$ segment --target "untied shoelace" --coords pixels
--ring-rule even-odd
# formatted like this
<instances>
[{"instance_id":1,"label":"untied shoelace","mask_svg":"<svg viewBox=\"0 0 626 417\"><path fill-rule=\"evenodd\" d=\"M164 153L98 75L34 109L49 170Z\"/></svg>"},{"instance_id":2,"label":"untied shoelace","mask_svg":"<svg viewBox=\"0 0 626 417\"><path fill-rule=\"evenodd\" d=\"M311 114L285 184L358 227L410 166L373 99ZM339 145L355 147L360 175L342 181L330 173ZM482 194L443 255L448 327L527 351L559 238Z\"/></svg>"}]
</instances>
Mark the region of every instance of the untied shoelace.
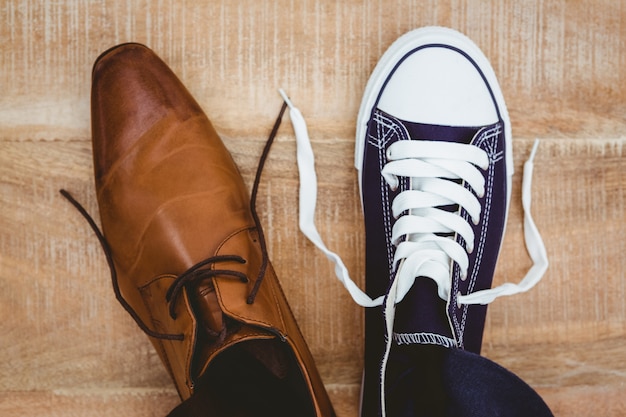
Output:
<instances>
[{"instance_id":1,"label":"untied shoelace","mask_svg":"<svg viewBox=\"0 0 626 417\"><path fill-rule=\"evenodd\" d=\"M397 276L388 293L372 298L359 288L351 278L347 269L340 256L328 249L316 228L314 220L317 196L317 181L314 158L305 119L281 88L280 93L287 104L297 143L297 161L300 179L299 194L299 226L304 235L335 264L335 274L357 304L364 307L373 307L385 304L385 312L388 319L393 315L393 306L402 300L417 277L428 277L437 283L440 297L445 300L450 297L451 282L450 277L451 260L459 265L462 276L466 275L468 266L467 252L472 252L474 236L470 224L460 216L434 207L446 204L458 204L466 210L475 223L480 217L480 206L475 196L464 187L449 180L460 179L466 183L480 196L484 191L484 179L476 167L486 168L489 162L487 155L477 147L463 144L419 141L401 141L390 146L387 155L389 161L383 170L382 175L392 189L398 185L398 177L410 177L418 183L397 196L393 201L392 212L398 217L391 236L397 245L394 261ZM463 295L455 294L457 304L488 304L500 296L516 294L527 291L540 281L548 266L547 253L540 234L531 216L531 194L533 162L539 141L535 141L530 157L525 163L522 185L522 203L524 211L524 229L525 243L533 265L522 280L518 283L505 283L497 287ZM451 232L460 234L467 243L465 248L453 240L440 234ZM408 211L408 215L399 215Z\"/></svg>"}]
</instances>

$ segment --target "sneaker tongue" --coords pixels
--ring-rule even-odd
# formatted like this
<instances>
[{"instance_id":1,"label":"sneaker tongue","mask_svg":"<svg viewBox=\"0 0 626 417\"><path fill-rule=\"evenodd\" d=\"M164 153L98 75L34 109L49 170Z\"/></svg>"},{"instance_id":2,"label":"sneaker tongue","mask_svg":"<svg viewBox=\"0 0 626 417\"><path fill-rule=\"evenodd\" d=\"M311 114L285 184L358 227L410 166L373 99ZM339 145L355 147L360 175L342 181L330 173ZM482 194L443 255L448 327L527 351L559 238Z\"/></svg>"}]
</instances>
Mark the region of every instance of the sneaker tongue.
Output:
<instances>
[{"instance_id":1,"label":"sneaker tongue","mask_svg":"<svg viewBox=\"0 0 626 417\"><path fill-rule=\"evenodd\" d=\"M454 337L451 331L447 311L447 303L438 296L438 289L436 283L429 279L417 279L401 303L397 304L394 325L394 331L397 338L396 342L400 344L436 344L451 347L454 343ZM446 126L400 121L406 129L410 138L414 140L442 141L469 144L476 135L483 127ZM439 207L452 212L458 210L458 206Z\"/></svg>"},{"instance_id":2,"label":"sneaker tongue","mask_svg":"<svg viewBox=\"0 0 626 417\"><path fill-rule=\"evenodd\" d=\"M417 279L402 301L396 305L394 328L394 337L397 344L436 344L451 348L455 345L447 314L447 303L438 296L437 287L433 280Z\"/></svg>"},{"instance_id":3,"label":"sneaker tongue","mask_svg":"<svg viewBox=\"0 0 626 417\"><path fill-rule=\"evenodd\" d=\"M482 126L475 127L455 126L445 126L419 123L413 122L401 121L411 138L417 140L441 141L461 143L469 144L475 136L478 131L484 127Z\"/></svg>"}]
</instances>

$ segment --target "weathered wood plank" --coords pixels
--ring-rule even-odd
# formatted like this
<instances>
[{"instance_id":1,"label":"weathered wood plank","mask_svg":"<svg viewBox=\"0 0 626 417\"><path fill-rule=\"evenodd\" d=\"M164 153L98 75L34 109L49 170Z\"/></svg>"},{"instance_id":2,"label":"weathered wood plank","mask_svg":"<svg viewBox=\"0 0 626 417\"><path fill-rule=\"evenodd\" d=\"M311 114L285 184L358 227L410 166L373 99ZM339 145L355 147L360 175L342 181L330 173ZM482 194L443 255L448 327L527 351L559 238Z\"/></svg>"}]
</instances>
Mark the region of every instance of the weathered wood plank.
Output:
<instances>
[{"instance_id":1,"label":"weathered wood plank","mask_svg":"<svg viewBox=\"0 0 626 417\"><path fill-rule=\"evenodd\" d=\"M623 1L601 0L539 2L535 0L491 2L476 0L434 1L426 3L410 0L392 2L363 0L294 2L289 0L270 2L226 1L147 2L143 0L122 2L69 0L54 2L6 0L0 10L0 39L4 39L0 56L0 85L4 86L0 103L0 123L3 127L3 139L26 139L83 138L89 135L88 102L91 66L100 52L115 44L132 40L146 43L168 62L223 130L239 135L258 131L259 125L273 117L278 86L289 92L316 129L337 128L351 130L366 80L383 51L400 35L409 30L426 25L439 24L457 28L475 40L491 60L507 97L515 130L523 136L581 137L621 135L626 111L626 50L624 46L626 10Z\"/></svg>"},{"instance_id":2,"label":"weathered wood plank","mask_svg":"<svg viewBox=\"0 0 626 417\"><path fill-rule=\"evenodd\" d=\"M551 264L546 278L530 293L497 301L490 307L485 336L484 354L512 370L540 391L559 416L619 416L626 411L622 392L626 379L626 351L621 342L626 334L626 266L624 232L626 228L626 168L623 155L626 133L626 2L613 0L483 2L479 0L421 1L227 1L61 1L5 0L0 6L0 313L5 319L0 325L0 370L0 415L40 414L53 416L117 414L116 404L123 405L127 415L163 415L177 402L169 380L150 344L114 300L106 265L95 238L77 213L58 194L59 187L69 188L97 218L92 181L89 108L90 68L100 52L118 42L139 41L151 46L179 75L212 119L250 186L260 152L281 103L275 88L284 87L307 118L320 177L317 224L329 247L341 254L357 282L362 284L364 235L352 156L354 123L362 91L373 66L387 46L406 30L438 23L460 29L476 42L491 60L508 103L514 130L516 173L508 228L495 282L519 280L531 264L523 247L520 198L521 167L535 136L544 138L535 162L533 214L545 240ZM297 186L293 132L286 119L266 167L258 205L268 237L271 256L291 304L313 352L340 416L356 416L362 357L362 312L333 278L332 267L297 230Z\"/></svg>"},{"instance_id":3,"label":"weathered wood plank","mask_svg":"<svg viewBox=\"0 0 626 417\"><path fill-rule=\"evenodd\" d=\"M38 391L28 392L23 391L5 392L0 392L0 413L4 417L15 417L27 415L51 417L100 417L116 415L152 417L163 417L179 403L178 396L174 390L140 389L127 390L121 389L102 389L98 390L78 389L75 390Z\"/></svg>"}]
</instances>

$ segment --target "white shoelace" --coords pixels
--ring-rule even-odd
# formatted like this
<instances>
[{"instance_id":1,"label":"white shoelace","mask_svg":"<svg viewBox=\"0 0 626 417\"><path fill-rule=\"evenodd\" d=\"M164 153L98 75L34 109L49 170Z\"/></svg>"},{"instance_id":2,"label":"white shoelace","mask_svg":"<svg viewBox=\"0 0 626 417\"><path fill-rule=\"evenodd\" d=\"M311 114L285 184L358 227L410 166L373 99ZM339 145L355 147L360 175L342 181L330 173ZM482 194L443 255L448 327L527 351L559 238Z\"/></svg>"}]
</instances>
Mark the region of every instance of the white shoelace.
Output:
<instances>
[{"instance_id":1,"label":"white shoelace","mask_svg":"<svg viewBox=\"0 0 626 417\"><path fill-rule=\"evenodd\" d=\"M299 198L299 226L304 235L335 264L335 274L358 305L365 307L374 307L386 303L385 312L388 324L392 329L394 307L407 293L417 277L428 277L437 283L439 296L445 300L449 299L451 286L450 270L454 262L459 265L462 278L467 275L468 255L473 249L474 235L470 224L459 215L435 207L450 204L458 204L466 210L474 224L480 219L480 204L472 192L451 180L460 179L471 187L479 197L484 193L484 179L477 167L485 169L489 163L488 155L476 146L452 143L420 141L402 141L392 144L387 151L388 162L381 173L391 188L398 187L399 177L411 178L411 189L402 192L393 200L392 209L394 216L399 217L392 230L393 243L397 245L394 260L396 277L385 300L384 294L372 299L354 283L340 256L328 249L316 228L314 219L317 196L317 180L313 154L305 120L281 88L280 93L290 109L290 118L295 132L297 145L297 161L300 179ZM531 193L533 161L538 145L537 140L524 167L522 187L522 201L524 212L524 231L526 247L533 265L524 278L518 283L505 283L497 287L456 296L457 304L488 304L500 296L516 294L527 291L540 281L548 267L547 253L540 234L531 216ZM451 238L439 234L459 234L467 244L466 249Z\"/></svg>"}]
</instances>

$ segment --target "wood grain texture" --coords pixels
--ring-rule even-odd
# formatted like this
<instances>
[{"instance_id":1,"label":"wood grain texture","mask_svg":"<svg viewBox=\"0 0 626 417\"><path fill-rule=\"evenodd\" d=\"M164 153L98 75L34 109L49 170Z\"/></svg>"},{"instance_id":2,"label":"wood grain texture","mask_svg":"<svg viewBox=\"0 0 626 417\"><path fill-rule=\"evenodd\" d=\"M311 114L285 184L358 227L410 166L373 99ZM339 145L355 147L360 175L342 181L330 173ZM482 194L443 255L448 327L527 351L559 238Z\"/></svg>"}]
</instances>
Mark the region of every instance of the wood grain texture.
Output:
<instances>
[{"instance_id":1,"label":"wood grain texture","mask_svg":"<svg viewBox=\"0 0 626 417\"><path fill-rule=\"evenodd\" d=\"M237 162L249 187L261 149L282 102L275 89L283 86L308 120L320 183L316 223L328 246L340 254L357 282L362 284L364 235L353 158L354 124L363 88L380 55L400 35L413 28L436 24L457 28L474 40L491 60L507 101L513 126L516 173L507 232L495 279L496 283L519 280L530 265L523 243L520 191L522 165L536 136L542 140L535 162L532 211L544 238L552 266L543 281L529 293L495 301L489 310L483 354L517 373L540 392L558 416L620 416L626 414L623 392L626 385L626 256L626 161L626 2L609 0L528 0L330 1L163 0L155 1L5 0L0 3L0 314L0 416L89 416L112 415L162 416L178 401L172 386L149 342L113 298L107 266L96 239L82 219L57 192L66 187L97 217L92 175L89 104L91 67L98 54L119 42L136 41L149 45L168 63L202 105ZM363 337L362 312L333 277L332 267L297 230L297 176L293 130L286 119L268 161L260 191L259 209L268 237L270 255L295 314L316 359L339 416L354 417L357 413Z\"/></svg>"}]
</instances>

